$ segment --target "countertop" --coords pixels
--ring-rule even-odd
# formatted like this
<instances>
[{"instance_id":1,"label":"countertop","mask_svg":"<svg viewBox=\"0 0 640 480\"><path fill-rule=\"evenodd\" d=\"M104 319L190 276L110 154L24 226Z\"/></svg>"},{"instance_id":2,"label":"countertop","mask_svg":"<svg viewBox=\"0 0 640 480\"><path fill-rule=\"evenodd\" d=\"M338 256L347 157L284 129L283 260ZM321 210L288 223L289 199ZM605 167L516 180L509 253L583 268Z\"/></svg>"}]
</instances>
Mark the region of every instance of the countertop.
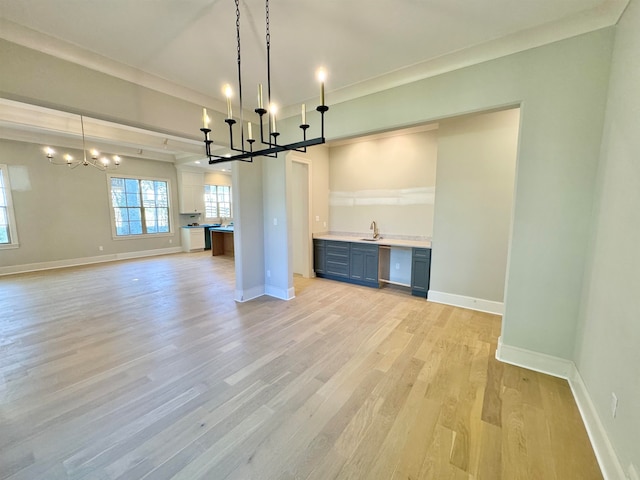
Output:
<instances>
[{"instance_id":1,"label":"countertop","mask_svg":"<svg viewBox=\"0 0 640 480\"><path fill-rule=\"evenodd\" d=\"M232 225L228 226L223 226L211 227L210 226L209 231L220 232L226 233L227 232L233 233L234 231L234 227L235 226Z\"/></svg>"},{"instance_id":2,"label":"countertop","mask_svg":"<svg viewBox=\"0 0 640 480\"><path fill-rule=\"evenodd\" d=\"M362 237L352 236L347 236L327 234L314 234L312 238L316 239L338 241L342 241L356 243L371 244L380 246L405 247L413 248L411 247L424 248L431 248L431 242L429 241L408 240L388 238L381 238L375 241L371 241L363 240Z\"/></svg>"}]
</instances>

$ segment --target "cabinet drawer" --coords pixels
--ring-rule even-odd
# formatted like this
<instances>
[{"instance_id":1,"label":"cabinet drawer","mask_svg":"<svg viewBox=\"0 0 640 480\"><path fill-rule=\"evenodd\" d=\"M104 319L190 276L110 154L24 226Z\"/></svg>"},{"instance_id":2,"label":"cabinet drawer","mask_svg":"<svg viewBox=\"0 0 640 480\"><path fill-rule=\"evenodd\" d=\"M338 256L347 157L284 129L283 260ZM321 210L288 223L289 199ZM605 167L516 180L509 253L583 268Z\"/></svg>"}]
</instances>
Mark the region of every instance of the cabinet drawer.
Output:
<instances>
[{"instance_id":1,"label":"cabinet drawer","mask_svg":"<svg viewBox=\"0 0 640 480\"><path fill-rule=\"evenodd\" d=\"M330 259L328 255L326 261L326 273L330 275L347 278L349 277L349 262L337 261Z\"/></svg>"},{"instance_id":2,"label":"cabinet drawer","mask_svg":"<svg viewBox=\"0 0 640 480\"><path fill-rule=\"evenodd\" d=\"M377 254L378 250L378 245L363 244L357 243L352 243L351 246L351 250L353 251L357 251L372 254Z\"/></svg>"},{"instance_id":3,"label":"cabinet drawer","mask_svg":"<svg viewBox=\"0 0 640 480\"><path fill-rule=\"evenodd\" d=\"M431 256L431 249L425 248L413 248L413 253L412 253L414 258L430 258Z\"/></svg>"}]
</instances>

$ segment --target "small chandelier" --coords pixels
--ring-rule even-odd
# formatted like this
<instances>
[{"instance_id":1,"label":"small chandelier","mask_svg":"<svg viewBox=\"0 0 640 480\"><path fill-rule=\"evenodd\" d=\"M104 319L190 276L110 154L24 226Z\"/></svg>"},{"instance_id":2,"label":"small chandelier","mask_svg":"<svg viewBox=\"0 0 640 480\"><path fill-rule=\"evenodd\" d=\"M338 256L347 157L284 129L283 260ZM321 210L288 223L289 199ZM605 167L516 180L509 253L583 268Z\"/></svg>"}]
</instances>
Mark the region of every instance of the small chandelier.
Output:
<instances>
[{"instance_id":1,"label":"small chandelier","mask_svg":"<svg viewBox=\"0 0 640 480\"><path fill-rule=\"evenodd\" d=\"M299 127L302 131L302 140L297 142L283 145L276 143L280 134L277 130L275 105L271 102L270 59L270 35L269 12L269 0L265 0L266 12L267 92L268 110L264 108L262 83L258 85L258 103L255 113L259 116L260 142L262 148L258 150L253 150L253 145L256 141L253 135L251 122L248 122L246 141L243 126L243 111L240 29L240 17L239 0L235 0L236 15L237 58L238 70L238 84L240 115L240 146L234 146L233 128L237 121L232 118L231 96L233 92L228 84L224 88L227 104L227 117L224 121L229 126L229 144L231 150L238 153L232 155L218 156L211 153L210 123L206 108L203 108L203 128L199 129L204 133L205 150L210 164L239 160L252 163L254 157L261 156L276 158L279 152L288 151L305 152L308 146L324 144L324 115L330 108L325 105L324 90L324 83L327 75L323 69L318 71L318 79L320 83L320 105L316 107L316 111L320 113L321 131L321 136L310 140L306 138L306 131L310 126L306 121L306 107L302 103L301 114L301 123ZM267 114L267 127L266 131L262 120Z\"/></svg>"},{"instance_id":2,"label":"small chandelier","mask_svg":"<svg viewBox=\"0 0 640 480\"><path fill-rule=\"evenodd\" d=\"M113 155L111 160L105 156L100 157L100 152L94 149L90 151L90 159L87 158L87 152L85 142L84 122L82 114L80 115L82 138L83 157L82 160L76 159L68 153L63 156L63 160L57 160L55 157L55 151L50 147L45 147L44 151L49 162L54 165L65 165L72 169L73 169L81 165L84 166L91 166L103 171L117 168L120 165L121 159L118 155Z\"/></svg>"}]
</instances>

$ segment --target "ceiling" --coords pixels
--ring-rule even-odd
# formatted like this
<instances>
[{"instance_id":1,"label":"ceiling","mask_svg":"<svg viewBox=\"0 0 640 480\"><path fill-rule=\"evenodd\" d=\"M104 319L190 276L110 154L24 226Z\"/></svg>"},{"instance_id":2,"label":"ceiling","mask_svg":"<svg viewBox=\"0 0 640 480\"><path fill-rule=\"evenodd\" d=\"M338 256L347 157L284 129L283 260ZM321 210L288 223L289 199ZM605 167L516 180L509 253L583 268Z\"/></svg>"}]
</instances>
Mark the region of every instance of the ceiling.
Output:
<instances>
[{"instance_id":1,"label":"ceiling","mask_svg":"<svg viewBox=\"0 0 640 480\"><path fill-rule=\"evenodd\" d=\"M272 95L283 115L298 113L300 103L315 105L318 100L318 87L314 79L315 70L322 65L329 73L326 89L329 105L457 68L615 24L629 0L273 0L270 4ZM222 87L226 82L237 88L235 16L235 3L229 0L21 0L0 2L0 37L202 105L224 111ZM240 0L244 107L253 110L258 83L266 83L265 4L258 0Z\"/></svg>"}]
</instances>

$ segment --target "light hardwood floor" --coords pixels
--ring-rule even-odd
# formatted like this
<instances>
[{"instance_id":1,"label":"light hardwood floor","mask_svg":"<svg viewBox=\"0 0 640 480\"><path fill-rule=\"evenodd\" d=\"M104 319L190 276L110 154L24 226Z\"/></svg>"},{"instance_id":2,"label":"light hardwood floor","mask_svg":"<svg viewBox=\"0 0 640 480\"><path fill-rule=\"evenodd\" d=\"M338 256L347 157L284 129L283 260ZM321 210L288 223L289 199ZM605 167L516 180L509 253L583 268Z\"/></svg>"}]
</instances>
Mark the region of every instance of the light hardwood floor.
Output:
<instances>
[{"instance_id":1,"label":"light hardwood floor","mask_svg":"<svg viewBox=\"0 0 640 480\"><path fill-rule=\"evenodd\" d=\"M398 479L581 480L602 478L567 382L495 361L494 355L501 322L497 316L431 303L390 288L378 290L319 279L295 278L296 298L287 302L265 297L241 304L233 302L234 279L233 260L204 252L0 277L0 478L16 480L96 479Z\"/></svg>"}]
</instances>

